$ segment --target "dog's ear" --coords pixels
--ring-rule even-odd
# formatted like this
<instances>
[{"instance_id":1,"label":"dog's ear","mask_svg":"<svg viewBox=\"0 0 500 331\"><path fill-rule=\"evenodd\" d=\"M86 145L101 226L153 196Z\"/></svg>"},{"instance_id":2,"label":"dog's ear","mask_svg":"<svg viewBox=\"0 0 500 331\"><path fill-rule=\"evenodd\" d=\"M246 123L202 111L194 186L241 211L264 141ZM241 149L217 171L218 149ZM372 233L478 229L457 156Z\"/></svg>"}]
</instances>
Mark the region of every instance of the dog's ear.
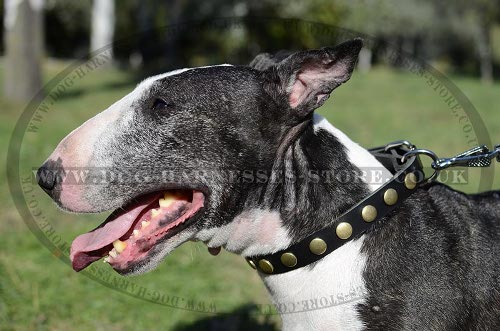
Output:
<instances>
[{"instance_id":1,"label":"dog's ear","mask_svg":"<svg viewBox=\"0 0 500 331\"><path fill-rule=\"evenodd\" d=\"M302 51L292 54L279 63L269 67L263 74L265 81L265 90L279 103L287 103L297 116L301 117L305 116L323 104L334 89L349 79L355 66L359 52L362 47L362 39L354 39L332 47L327 47L317 50Z\"/></svg>"},{"instance_id":2,"label":"dog's ear","mask_svg":"<svg viewBox=\"0 0 500 331\"><path fill-rule=\"evenodd\" d=\"M286 50L281 50L274 54L264 53L259 54L250 62L249 66L257 70L262 71L266 70L270 67L276 65L293 53L292 51Z\"/></svg>"}]
</instances>

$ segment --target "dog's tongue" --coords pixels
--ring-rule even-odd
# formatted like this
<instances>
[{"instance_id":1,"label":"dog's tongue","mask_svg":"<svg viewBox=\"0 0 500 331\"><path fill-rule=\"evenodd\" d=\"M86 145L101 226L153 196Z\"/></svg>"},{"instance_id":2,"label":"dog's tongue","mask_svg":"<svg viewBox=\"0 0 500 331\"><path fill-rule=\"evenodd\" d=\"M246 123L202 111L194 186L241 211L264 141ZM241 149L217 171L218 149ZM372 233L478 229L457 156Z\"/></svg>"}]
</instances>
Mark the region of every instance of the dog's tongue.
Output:
<instances>
[{"instance_id":1,"label":"dog's tongue","mask_svg":"<svg viewBox=\"0 0 500 331\"><path fill-rule=\"evenodd\" d=\"M114 213L108 217L104 223L94 230L85 234L78 236L73 242L71 246L70 257L72 262L72 266L75 271L79 271L83 269L93 262L101 258L108 251L103 249L126 234L131 228L138 217L147 207L158 199L158 195L152 195L143 199L138 203L128 207L118 213Z\"/></svg>"}]
</instances>

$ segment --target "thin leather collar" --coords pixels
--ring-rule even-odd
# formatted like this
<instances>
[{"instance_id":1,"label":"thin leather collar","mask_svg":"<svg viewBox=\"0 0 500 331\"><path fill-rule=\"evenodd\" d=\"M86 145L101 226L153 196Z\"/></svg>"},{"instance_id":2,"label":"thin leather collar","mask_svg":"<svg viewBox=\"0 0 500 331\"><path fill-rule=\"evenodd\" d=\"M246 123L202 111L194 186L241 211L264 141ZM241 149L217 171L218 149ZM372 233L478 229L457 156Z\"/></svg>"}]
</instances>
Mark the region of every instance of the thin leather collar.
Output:
<instances>
[{"instance_id":1,"label":"thin leather collar","mask_svg":"<svg viewBox=\"0 0 500 331\"><path fill-rule=\"evenodd\" d=\"M280 274L301 268L311 264L323 258L347 242L359 237L389 213L400 206L404 200L412 194L423 180L424 176L421 162L417 156L412 156L402 165L400 161L403 155L410 150L403 144L393 146L386 146L374 148L369 150L393 175L391 179L367 197L352 207L338 218L330 225L283 250L268 255L254 256L245 258L251 267L266 274Z\"/></svg>"}]
</instances>

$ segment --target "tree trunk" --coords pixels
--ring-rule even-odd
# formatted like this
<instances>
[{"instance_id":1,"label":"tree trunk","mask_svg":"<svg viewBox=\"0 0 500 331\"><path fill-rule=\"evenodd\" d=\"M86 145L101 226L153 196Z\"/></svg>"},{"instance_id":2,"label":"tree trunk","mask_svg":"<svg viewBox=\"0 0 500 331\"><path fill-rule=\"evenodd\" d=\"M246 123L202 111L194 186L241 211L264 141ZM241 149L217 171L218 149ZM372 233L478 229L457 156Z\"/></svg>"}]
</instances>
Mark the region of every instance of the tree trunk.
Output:
<instances>
[{"instance_id":1,"label":"tree trunk","mask_svg":"<svg viewBox=\"0 0 500 331\"><path fill-rule=\"evenodd\" d=\"M365 46L361 50L359 54L358 61L358 68L361 72L366 73L370 71L372 62L372 50Z\"/></svg>"},{"instance_id":2,"label":"tree trunk","mask_svg":"<svg viewBox=\"0 0 500 331\"><path fill-rule=\"evenodd\" d=\"M491 30L488 24L484 22L480 22L475 35L476 47L478 52L480 68L481 80L484 83L493 83L493 61L492 56L491 35L490 37Z\"/></svg>"},{"instance_id":3,"label":"tree trunk","mask_svg":"<svg viewBox=\"0 0 500 331\"><path fill-rule=\"evenodd\" d=\"M114 35L115 17L115 7L114 0L94 0L92 8L91 29L91 36L90 51L93 52L107 46L110 46L109 53L110 57L112 57L112 44Z\"/></svg>"},{"instance_id":4,"label":"tree trunk","mask_svg":"<svg viewBox=\"0 0 500 331\"><path fill-rule=\"evenodd\" d=\"M43 53L43 18L42 14L43 4L43 0L5 0L4 5L4 37L6 50L4 80L4 93L7 98L13 101L20 102L26 102L32 99L42 89L41 66L41 61Z\"/></svg>"},{"instance_id":5,"label":"tree trunk","mask_svg":"<svg viewBox=\"0 0 500 331\"><path fill-rule=\"evenodd\" d=\"M137 18L138 25L140 34L139 37L139 46L140 58L141 62L140 65L148 64L155 57L154 51L158 48L153 46L158 44L157 36L152 33L154 22L153 7L150 1L143 0L138 3Z\"/></svg>"}]
</instances>

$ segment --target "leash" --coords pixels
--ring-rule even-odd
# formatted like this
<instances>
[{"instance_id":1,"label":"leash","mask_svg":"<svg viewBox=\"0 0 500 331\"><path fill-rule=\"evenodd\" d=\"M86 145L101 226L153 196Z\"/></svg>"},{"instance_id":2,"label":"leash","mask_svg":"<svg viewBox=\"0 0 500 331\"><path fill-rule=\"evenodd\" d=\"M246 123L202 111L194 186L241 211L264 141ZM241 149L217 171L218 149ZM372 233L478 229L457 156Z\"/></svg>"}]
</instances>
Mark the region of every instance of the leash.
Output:
<instances>
[{"instance_id":1,"label":"leash","mask_svg":"<svg viewBox=\"0 0 500 331\"><path fill-rule=\"evenodd\" d=\"M286 249L266 255L247 257L246 260L251 267L266 274L280 274L301 268L316 262L351 240L358 238L384 217L397 208L422 185L427 184L435 180L441 170L454 166L477 167L486 167L491 165L493 158L500 162L500 145L496 145L491 152L485 145L473 148L450 158L440 158L432 151L425 149L418 149L408 141L403 140L390 143L384 146L369 149L370 153L386 168L393 174L392 178L375 191L341 215L330 225L308 236L299 242L292 245ZM434 170L433 174L426 179L420 159L421 154L432 158L431 166Z\"/></svg>"}]
</instances>

